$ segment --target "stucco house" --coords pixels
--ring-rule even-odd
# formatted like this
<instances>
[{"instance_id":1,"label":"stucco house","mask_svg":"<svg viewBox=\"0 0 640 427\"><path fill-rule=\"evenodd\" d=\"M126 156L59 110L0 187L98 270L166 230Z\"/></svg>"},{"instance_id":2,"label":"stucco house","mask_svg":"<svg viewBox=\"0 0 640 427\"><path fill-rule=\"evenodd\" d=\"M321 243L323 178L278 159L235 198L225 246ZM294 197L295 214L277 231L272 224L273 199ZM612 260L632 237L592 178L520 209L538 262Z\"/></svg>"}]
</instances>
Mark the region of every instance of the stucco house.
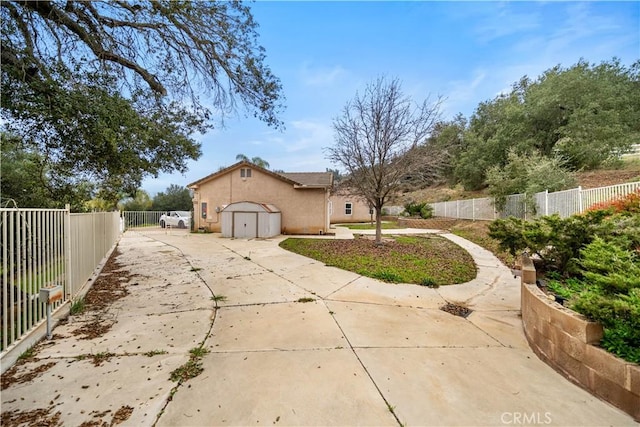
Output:
<instances>
[{"instance_id":1,"label":"stucco house","mask_svg":"<svg viewBox=\"0 0 640 427\"><path fill-rule=\"evenodd\" d=\"M220 232L229 237L269 237L281 234L325 234L330 232L330 194L333 183L333 176L331 172L309 172L279 173L273 172L246 161L242 161L187 185L193 192L194 214L194 229L204 229L215 232Z\"/></svg>"},{"instance_id":2,"label":"stucco house","mask_svg":"<svg viewBox=\"0 0 640 427\"><path fill-rule=\"evenodd\" d=\"M332 224L347 223L354 223L367 222L375 219L375 214L373 210L365 199L359 196L349 193L348 190L336 191L330 196L331 210L330 221Z\"/></svg>"}]
</instances>

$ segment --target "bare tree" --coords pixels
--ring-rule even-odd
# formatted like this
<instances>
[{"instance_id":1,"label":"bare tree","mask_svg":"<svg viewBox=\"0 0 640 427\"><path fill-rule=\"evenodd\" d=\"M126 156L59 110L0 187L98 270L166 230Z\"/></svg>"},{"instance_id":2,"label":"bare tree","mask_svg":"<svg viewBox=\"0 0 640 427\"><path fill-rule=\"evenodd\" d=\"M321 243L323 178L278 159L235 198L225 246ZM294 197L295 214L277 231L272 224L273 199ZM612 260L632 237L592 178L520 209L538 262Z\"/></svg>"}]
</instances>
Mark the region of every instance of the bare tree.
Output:
<instances>
[{"instance_id":1,"label":"bare tree","mask_svg":"<svg viewBox=\"0 0 640 427\"><path fill-rule=\"evenodd\" d=\"M368 85L362 95L357 93L354 99L346 104L341 116L334 119L335 145L327 149L328 159L344 168L348 176L345 183L353 194L363 197L375 209L376 219L376 244L382 244L381 227L381 218L383 205L400 187L404 178L413 174L423 168L430 159L424 155L428 150L417 149L426 139L440 115L441 96L432 102L427 98L420 104L416 104L402 92L400 83L398 79L387 80L381 77Z\"/></svg>"}]
</instances>

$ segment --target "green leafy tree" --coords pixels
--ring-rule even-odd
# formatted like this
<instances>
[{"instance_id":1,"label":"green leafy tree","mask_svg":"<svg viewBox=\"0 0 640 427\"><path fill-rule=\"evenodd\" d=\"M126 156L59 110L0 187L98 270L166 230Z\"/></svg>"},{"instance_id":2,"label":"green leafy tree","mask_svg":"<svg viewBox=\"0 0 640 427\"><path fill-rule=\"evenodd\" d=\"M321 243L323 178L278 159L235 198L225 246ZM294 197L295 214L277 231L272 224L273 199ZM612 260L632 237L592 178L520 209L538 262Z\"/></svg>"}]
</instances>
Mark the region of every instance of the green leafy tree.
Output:
<instances>
[{"instance_id":1,"label":"green leafy tree","mask_svg":"<svg viewBox=\"0 0 640 427\"><path fill-rule=\"evenodd\" d=\"M152 206L152 210L165 211L174 210L191 211L193 208L193 204L191 196L187 188L172 183L167 189L166 192L159 192L153 199Z\"/></svg>"},{"instance_id":2,"label":"green leafy tree","mask_svg":"<svg viewBox=\"0 0 640 427\"><path fill-rule=\"evenodd\" d=\"M536 147L544 155L558 155L566 159L568 165L573 169L593 169L627 151L633 143L640 142L640 61L628 68L620 64L618 59L592 66L584 60L568 68L555 67L545 72L527 91L524 105L527 112L528 127L536 130Z\"/></svg>"},{"instance_id":3,"label":"green leafy tree","mask_svg":"<svg viewBox=\"0 0 640 427\"><path fill-rule=\"evenodd\" d=\"M200 145L190 137L195 132L203 132L212 126L211 111L202 104L211 105L216 117L223 117L235 110L238 100L258 118L275 127L282 126L277 116L281 108L281 84L264 63L264 50L257 42L256 24L248 7L238 2L203 2L143 1L132 3L111 0L100 2L44 1L35 2L7 1L0 3L3 126L21 137L29 146L29 151L41 153L52 175L73 185L82 179L96 182L100 192L99 196L115 205L122 193L134 194L143 177L161 172L185 171L187 161L200 157Z\"/></svg>"},{"instance_id":4,"label":"green leafy tree","mask_svg":"<svg viewBox=\"0 0 640 427\"><path fill-rule=\"evenodd\" d=\"M463 148L453 162L453 172L456 182L462 183L466 189L478 189L486 186L487 171L494 167L503 168L508 162L507 153L514 152L519 155L534 153L551 158L561 158L565 167L571 170L592 169L617 158L640 140L640 60L627 69L617 59L595 65L582 61L568 68L558 66L546 71L535 80L524 77L514 84L510 92L480 104L472 116L463 137L464 141Z\"/></svg>"},{"instance_id":5,"label":"green leafy tree","mask_svg":"<svg viewBox=\"0 0 640 427\"><path fill-rule=\"evenodd\" d=\"M532 213L536 213L535 194L546 190L552 192L574 187L577 183L571 173L563 167L562 161L556 158L545 157L536 152L520 155L511 149L508 154L507 162L503 167L495 166L487 171L486 181L489 186L489 192L494 198L496 207L501 211L505 206L508 195L526 193L526 200L527 210Z\"/></svg>"},{"instance_id":6,"label":"green leafy tree","mask_svg":"<svg viewBox=\"0 0 640 427\"><path fill-rule=\"evenodd\" d=\"M429 146L435 151L441 153L442 161L438 175L451 183L455 182L454 175L454 171L455 161L464 149L465 145L465 141L464 134L467 128L467 120L462 114L458 114L451 121L443 121L436 123L426 143Z\"/></svg>"},{"instance_id":7,"label":"green leafy tree","mask_svg":"<svg viewBox=\"0 0 640 427\"><path fill-rule=\"evenodd\" d=\"M2 206L16 206L20 208L62 208L69 203L73 212L81 212L88 210L83 201L90 199L94 192L94 186L86 180L76 181L76 185L70 185L67 180L51 173L42 153L32 149L19 137L5 132L0 132L1 141L0 146L0 197Z\"/></svg>"},{"instance_id":8,"label":"green leafy tree","mask_svg":"<svg viewBox=\"0 0 640 427\"><path fill-rule=\"evenodd\" d=\"M135 197L132 198L130 197L120 202L119 206L120 210L125 211L145 211L152 210L152 206L153 202L149 195L146 191L140 189L135 192Z\"/></svg>"}]
</instances>

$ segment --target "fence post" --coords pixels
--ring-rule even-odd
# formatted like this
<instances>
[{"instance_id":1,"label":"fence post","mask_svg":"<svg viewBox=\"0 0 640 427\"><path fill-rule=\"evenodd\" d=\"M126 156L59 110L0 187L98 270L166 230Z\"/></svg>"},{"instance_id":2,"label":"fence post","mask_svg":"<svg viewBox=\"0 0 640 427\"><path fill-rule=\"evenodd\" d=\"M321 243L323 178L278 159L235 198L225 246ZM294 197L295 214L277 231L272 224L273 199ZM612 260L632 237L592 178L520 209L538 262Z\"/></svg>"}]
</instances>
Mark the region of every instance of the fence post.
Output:
<instances>
[{"instance_id":1,"label":"fence post","mask_svg":"<svg viewBox=\"0 0 640 427\"><path fill-rule=\"evenodd\" d=\"M475 221L475 199L476 198L472 199L472 221Z\"/></svg>"},{"instance_id":2,"label":"fence post","mask_svg":"<svg viewBox=\"0 0 640 427\"><path fill-rule=\"evenodd\" d=\"M64 221L64 228L63 235L64 233L65 256L65 278L66 284L65 288L66 300L71 299L73 295L72 290L73 284L71 255L71 232L70 209L70 204L65 204Z\"/></svg>"},{"instance_id":3,"label":"fence post","mask_svg":"<svg viewBox=\"0 0 640 427\"><path fill-rule=\"evenodd\" d=\"M459 211L459 202L461 201L457 200L456 203L456 219L459 219L460 216Z\"/></svg>"},{"instance_id":4,"label":"fence post","mask_svg":"<svg viewBox=\"0 0 640 427\"><path fill-rule=\"evenodd\" d=\"M578 193L579 213L582 213L583 211L583 207L582 192L582 188L580 185L578 188Z\"/></svg>"},{"instance_id":5,"label":"fence post","mask_svg":"<svg viewBox=\"0 0 640 427\"><path fill-rule=\"evenodd\" d=\"M548 210L548 195L549 193L547 188L545 191L545 216L547 216L549 215Z\"/></svg>"}]
</instances>

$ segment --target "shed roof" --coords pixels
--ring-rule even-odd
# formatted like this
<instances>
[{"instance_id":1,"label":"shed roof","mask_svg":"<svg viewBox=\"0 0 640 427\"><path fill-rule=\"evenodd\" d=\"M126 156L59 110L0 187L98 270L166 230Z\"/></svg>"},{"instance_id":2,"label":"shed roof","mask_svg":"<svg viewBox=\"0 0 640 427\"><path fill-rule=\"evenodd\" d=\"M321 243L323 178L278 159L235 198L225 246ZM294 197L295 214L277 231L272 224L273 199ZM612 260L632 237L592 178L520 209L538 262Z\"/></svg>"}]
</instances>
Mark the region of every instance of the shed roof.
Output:
<instances>
[{"instance_id":1,"label":"shed roof","mask_svg":"<svg viewBox=\"0 0 640 427\"><path fill-rule=\"evenodd\" d=\"M262 203L247 201L241 201L232 203L224 207L223 212L232 212L240 210L247 210L252 212L256 212L262 210L268 213L277 213L282 212L275 205L267 203Z\"/></svg>"}]
</instances>

